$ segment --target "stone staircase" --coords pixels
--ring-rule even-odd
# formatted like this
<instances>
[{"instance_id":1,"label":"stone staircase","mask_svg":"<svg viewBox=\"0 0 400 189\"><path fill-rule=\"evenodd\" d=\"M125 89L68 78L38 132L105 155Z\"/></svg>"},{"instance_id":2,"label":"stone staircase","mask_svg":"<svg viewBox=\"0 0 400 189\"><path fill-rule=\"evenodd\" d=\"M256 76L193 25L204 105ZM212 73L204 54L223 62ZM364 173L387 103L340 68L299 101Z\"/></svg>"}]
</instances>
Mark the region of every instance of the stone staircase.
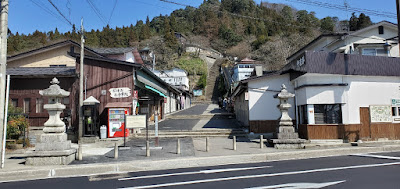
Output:
<instances>
[{"instance_id":1,"label":"stone staircase","mask_svg":"<svg viewBox=\"0 0 400 189\"><path fill-rule=\"evenodd\" d=\"M225 61L225 59L221 58L219 60L218 58L208 72L207 83L207 85L205 91L205 95L207 100L213 101L217 101L218 99L218 97L220 97L224 94L219 94L218 91L218 86L215 84L218 82L218 78L220 74L220 67Z\"/></svg>"}]
</instances>

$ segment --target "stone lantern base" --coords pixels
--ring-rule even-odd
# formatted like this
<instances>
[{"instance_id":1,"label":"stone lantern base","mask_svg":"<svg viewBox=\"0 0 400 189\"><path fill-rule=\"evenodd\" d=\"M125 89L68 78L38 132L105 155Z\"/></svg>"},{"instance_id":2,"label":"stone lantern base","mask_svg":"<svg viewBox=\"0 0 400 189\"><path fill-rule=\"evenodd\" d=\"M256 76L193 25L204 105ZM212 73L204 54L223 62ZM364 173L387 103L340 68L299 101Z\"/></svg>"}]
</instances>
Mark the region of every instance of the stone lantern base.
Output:
<instances>
[{"instance_id":1,"label":"stone lantern base","mask_svg":"<svg viewBox=\"0 0 400 189\"><path fill-rule=\"evenodd\" d=\"M277 149L304 149L305 147L305 140L303 139L273 139L274 147Z\"/></svg>"},{"instance_id":2,"label":"stone lantern base","mask_svg":"<svg viewBox=\"0 0 400 189\"><path fill-rule=\"evenodd\" d=\"M273 142L276 149L304 149L306 140L305 139L301 139L298 137L298 133L296 133L293 126L279 126L279 129L277 134L276 134L278 139L272 139Z\"/></svg>"},{"instance_id":3,"label":"stone lantern base","mask_svg":"<svg viewBox=\"0 0 400 189\"><path fill-rule=\"evenodd\" d=\"M67 133L48 133L47 134L43 134L37 137L37 142L35 146L35 151L27 152L27 156L25 164L28 165L35 165L33 166L42 165L66 165L70 163L75 160L75 156L76 150L71 148L71 141L67 140Z\"/></svg>"}]
</instances>

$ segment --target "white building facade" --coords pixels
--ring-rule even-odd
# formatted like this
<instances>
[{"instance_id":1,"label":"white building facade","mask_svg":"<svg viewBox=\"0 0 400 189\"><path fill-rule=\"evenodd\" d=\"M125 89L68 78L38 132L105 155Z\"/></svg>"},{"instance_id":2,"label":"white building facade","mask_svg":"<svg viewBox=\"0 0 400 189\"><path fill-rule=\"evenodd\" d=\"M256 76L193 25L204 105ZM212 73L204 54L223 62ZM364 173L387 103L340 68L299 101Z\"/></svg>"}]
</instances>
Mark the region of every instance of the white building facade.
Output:
<instances>
[{"instance_id":1,"label":"white building facade","mask_svg":"<svg viewBox=\"0 0 400 189\"><path fill-rule=\"evenodd\" d=\"M289 63L279 71L261 76L242 80L233 93L236 117L243 125L248 126L251 132L266 133L275 132L279 111L276 107L278 100L272 97L279 92L281 84L285 84L289 92L295 94L295 98L289 103L293 106L289 111L289 115L293 118L300 137L307 139L341 139L349 141L366 140L375 140L384 138L400 140L400 58L392 58L399 55L398 43L393 39L397 32L391 23L381 22L377 24L356 32L351 35L342 36L332 41L332 36L319 37L298 52L288 58ZM359 35L361 35L368 39L360 39ZM372 51L375 47L375 55Z\"/></svg>"},{"instance_id":2,"label":"white building facade","mask_svg":"<svg viewBox=\"0 0 400 189\"><path fill-rule=\"evenodd\" d=\"M166 82L167 83L180 89L187 91L189 91L189 81L187 72L185 70L177 68L172 68L174 69L161 71L155 70L153 71L155 75L156 75Z\"/></svg>"}]
</instances>

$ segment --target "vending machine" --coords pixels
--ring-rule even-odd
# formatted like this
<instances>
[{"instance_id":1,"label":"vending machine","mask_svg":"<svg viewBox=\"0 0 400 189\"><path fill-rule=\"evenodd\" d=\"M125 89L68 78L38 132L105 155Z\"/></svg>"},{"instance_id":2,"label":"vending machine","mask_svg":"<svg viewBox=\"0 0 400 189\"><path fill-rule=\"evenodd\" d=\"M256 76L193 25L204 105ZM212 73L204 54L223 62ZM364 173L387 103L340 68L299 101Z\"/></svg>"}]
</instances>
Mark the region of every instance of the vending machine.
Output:
<instances>
[{"instance_id":1,"label":"vending machine","mask_svg":"<svg viewBox=\"0 0 400 189\"><path fill-rule=\"evenodd\" d=\"M125 115L129 115L130 113L130 109L128 108L109 108L108 111L108 136L109 138L120 137L124 137L124 130L126 138L129 135L128 129L125 129Z\"/></svg>"}]
</instances>

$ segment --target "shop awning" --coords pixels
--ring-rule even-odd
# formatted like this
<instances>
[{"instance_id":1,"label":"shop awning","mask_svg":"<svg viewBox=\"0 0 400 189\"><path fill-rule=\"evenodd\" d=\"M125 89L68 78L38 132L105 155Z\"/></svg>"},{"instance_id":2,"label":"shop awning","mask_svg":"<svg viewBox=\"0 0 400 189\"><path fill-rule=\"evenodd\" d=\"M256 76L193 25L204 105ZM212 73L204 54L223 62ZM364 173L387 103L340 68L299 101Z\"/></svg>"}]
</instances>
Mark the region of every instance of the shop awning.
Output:
<instances>
[{"instance_id":1,"label":"shop awning","mask_svg":"<svg viewBox=\"0 0 400 189\"><path fill-rule=\"evenodd\" d=\"M164 95L168 94L167 90L163 88L161 83L157 81L149 75L139 70L137 71L136 72L137 80L145 85L146 87L146 88L158 93L162 93L163 95L159 94L162 96L166 96ZM152 89L149 88L147 88L147 86L151 87Z\"/></svg>"},{"instance_id":2,"label":"shop awning","mask_svg":"<svg viewBox=\"0 0 400 189\"><path fill-rule=\"evenodd\" d=\"M167 97L167 96L163 94L163 93L152 87L147 85L145 85L145 88L149 89L159 94L160 96Z\"/></svg>"}]
</instances>

